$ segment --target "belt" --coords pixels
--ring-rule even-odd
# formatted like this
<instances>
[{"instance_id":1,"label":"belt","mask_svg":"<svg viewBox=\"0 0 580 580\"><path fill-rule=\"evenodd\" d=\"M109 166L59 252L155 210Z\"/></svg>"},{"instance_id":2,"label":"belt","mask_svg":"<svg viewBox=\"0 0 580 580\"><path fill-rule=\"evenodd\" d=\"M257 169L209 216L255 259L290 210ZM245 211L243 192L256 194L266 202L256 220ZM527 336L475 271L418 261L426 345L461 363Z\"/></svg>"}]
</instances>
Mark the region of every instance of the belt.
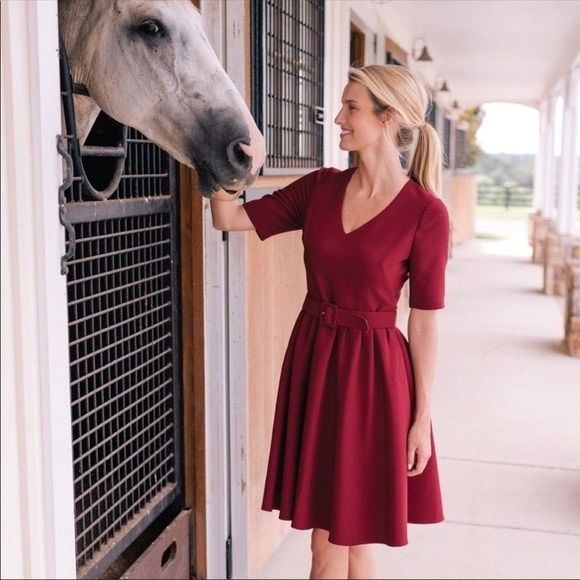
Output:
<instances>
[{"instance_id":1,"label":"belt","mask_svg":"<svg viewBox=\"0 0 580 580\"><path fill-rule=\"evenodd\" d=\"M302 309L315 317L319 318L321 323L329 327L342 326L362 330L368 330L371 328L382 328L395 327L397 311L375 311L371 312L344 310L332 303L319 301L307 293Z\"/></svg>"}]
</instances>

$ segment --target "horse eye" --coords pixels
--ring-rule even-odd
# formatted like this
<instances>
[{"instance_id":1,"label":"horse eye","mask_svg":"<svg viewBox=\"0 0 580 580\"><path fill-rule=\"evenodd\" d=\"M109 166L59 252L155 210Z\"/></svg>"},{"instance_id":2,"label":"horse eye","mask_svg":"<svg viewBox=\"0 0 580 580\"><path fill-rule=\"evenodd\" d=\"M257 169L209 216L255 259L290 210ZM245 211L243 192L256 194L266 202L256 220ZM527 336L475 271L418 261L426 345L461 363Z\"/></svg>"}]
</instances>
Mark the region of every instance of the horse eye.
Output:
<instances>
[{"instance_id":1,"label":"horse eye","mask_svg":"<svg viewBox=\"0 0 580 580\"><path fill-rule=\"evenodd\" d=\"M166 35L164 29L160 22L153 20L146 20L141 23L138 28L139 32L148 37L153 38L162 36Z\"/></svg>"}]
</instances>

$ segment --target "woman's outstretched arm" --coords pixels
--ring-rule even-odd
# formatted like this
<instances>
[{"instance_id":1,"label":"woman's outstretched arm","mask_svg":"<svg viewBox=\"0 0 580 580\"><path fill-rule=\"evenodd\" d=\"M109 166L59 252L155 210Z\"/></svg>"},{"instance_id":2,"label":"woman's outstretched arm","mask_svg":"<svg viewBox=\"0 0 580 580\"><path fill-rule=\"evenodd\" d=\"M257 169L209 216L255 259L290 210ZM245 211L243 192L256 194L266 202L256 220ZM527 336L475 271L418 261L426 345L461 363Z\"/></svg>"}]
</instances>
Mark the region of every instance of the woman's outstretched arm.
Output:
<instances>
[{"instance_id":1,"label":"woman's outstretched arm","mask_svg":"<svg viewBox=\"0 0 580 580\"><path fill-rule=\"evenodd\" d=\"M237 195L233 195L228 193L223 190L218 190L210 200L212 216L212 221L214 228L223 231L249 231L255 229L244 208L237 200Z\"/></svg>"}]
</instances>

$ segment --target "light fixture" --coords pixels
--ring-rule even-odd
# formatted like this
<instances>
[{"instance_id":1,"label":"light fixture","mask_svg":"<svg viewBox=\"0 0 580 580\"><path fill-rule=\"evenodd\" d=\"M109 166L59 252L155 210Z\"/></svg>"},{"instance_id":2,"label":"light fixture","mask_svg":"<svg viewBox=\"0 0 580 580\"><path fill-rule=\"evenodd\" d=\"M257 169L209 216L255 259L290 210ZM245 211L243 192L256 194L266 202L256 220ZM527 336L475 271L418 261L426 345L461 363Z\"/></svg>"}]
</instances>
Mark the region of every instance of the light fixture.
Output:
<instances>
[{"instance_id":1,"label":"light fixture","mask_svg":"<svg viewBox=\"0 0 580 580\"><path fill-rule=\"evenodd\" d=\"M447 109L451 109L451 102L452 96L448 85L446 81L443 77L439 77L434 84L436 89L436 93L437 101L443 106Z\"/></svg>"},{"instance_id":2,"label":"light fixture","mask_svg":"<svg viewBox=\"0 0 580 580\"><path fill-rule=\"evenodd\" d=\"M461 115L461 109L459 104L457 100L454 100L451 107L451 114L454 121L458 122Z\"/></svg>"},{"instance_id":3,"label":"light fixture","mask_svg":"<svg viewBox=\"0 0 580 580\"><path fill-rule=\"evenodd\" d=\"M413 44L412 54L415 61L422 63L427 63L433 60L428 51L425 41L421 38L417 38Z\"/></svg>"}]
</instances>

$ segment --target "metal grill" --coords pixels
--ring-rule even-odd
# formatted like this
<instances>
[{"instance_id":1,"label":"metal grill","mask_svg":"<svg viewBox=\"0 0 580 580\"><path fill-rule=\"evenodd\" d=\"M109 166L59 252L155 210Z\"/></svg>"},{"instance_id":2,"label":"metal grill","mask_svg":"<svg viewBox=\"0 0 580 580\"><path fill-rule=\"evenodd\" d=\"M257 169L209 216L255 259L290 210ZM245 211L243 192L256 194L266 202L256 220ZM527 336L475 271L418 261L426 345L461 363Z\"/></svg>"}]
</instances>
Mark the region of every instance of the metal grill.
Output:
<instances>
[{"instance_id":1,"label":"metal grill","mask_svg":"<svg viewBox=\"0 0 580 580\"><path fill-rule=\"evenodd\" d=\"M171 158L155 145L134 129L128 127L127 148L127 157L132 172L127 172L127 163L118 187L109 199L139 199L156 196L163 191L167 192L167 183ZM84 159L84 170L93 182L106 179L114 160L97 157ZM66 193L66 199L67 203L83 201L90 198L83 194L81 180L75 180L72 186ZM101 134L106 132L106 128L97 122L86 142L87 145L98 146ZM107 119L103 114L100 119Z\"/></svg>"},{"instance_id":2,"label":"metal grill","mask_svg":"<svg viewBox=\"0 0 580 580\"><path fill-rule=\"evenodd\" d=\"M452 121L446 117L444 120L443 151L443 168L450 168L451 158L451 147L452 125Z\"/></svg>"},{"instance_id":3,"label":"metal grill","mask_svg":"<svg viewBox=\"0 0 580 580\"><path fill-rule=\"evenodd\" d=\"M437 121L437 115L438 107L437 103L433 100L431 100L427 111L426 120L433 128L437 129L436 123Z\"/></svg>"},{"instance_id":4,"label":"metal grill","mask_svg":"<svg viewBox=\"0 0 580 580\"><path fill-rule=\"evenodd\" d=\"M66 195L64 215L73 228L75 253L67 262L73 452L77 564L79 577L97 577L163 512L182 498L181 447L178 326L177 239L177 193L174 161L135 130L129 129L127 157L123 179L110 199L103 201L85 201L79 178L75 177ZM98 164L85 170L99 172Z\"/></svg>"},{"instance_id":5,"label":"metal grill","mask_svg":"<svg viewBox=\"0 0 580 580\"><path fill-rule=\"evenodd\" d=\"M324 44L324 0L253 0L253 55L252 62L256 63L253 75L254 115L264 134L268 155L263 173L302 173L303 169L319 167L323 164L323 70Z\"/></svg>"},{"instance_id":6,"label":"metal grill","mask_svg":"<svg viewBox=\"0 0 580 580\"><path fill-rule=\"evenodd\" d=\"M462 129L456 129L455 136L456 134L455 143L455 167L459 169L467 168L467 132Z\"/></svg>"}]
</instances>

